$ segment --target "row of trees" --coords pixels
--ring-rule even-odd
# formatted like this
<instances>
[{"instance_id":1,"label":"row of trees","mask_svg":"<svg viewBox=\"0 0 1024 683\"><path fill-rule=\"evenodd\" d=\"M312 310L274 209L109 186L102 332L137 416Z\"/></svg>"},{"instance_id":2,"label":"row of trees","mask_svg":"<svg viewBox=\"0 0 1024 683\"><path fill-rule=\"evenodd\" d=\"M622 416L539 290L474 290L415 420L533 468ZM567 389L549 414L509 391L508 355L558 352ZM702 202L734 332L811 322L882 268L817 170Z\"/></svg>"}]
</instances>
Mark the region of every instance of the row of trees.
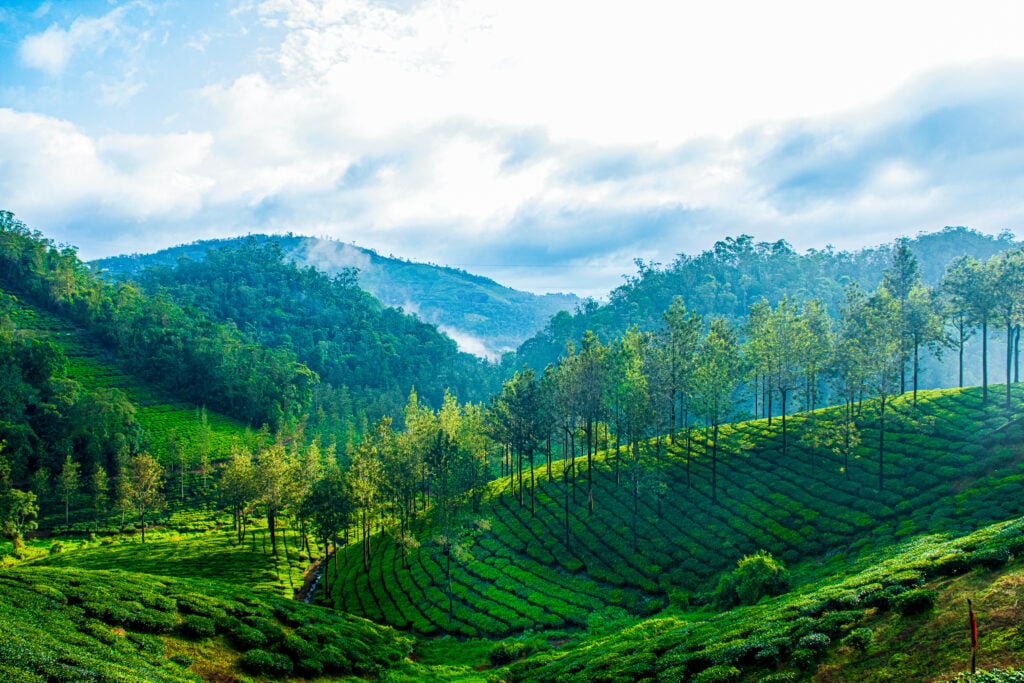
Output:
<instances>
[{"instance_id":1,"label":"row of trees","mask_svg":"<svg viewBox=\"0 0 1024 683\"><path fill-rule=\"evenodd\" d=\"M10 468L4 453L5 442L0 442L0 532L13 541L15 552L21 547L24 533L37 529L41 500L55 494L63 507L65 523L69 527L72 507L79 505L83 488L87 492L91 514L96 524L114 511L120 512L122 530L128 515L137 516L142 541L144 544L148 517L165 508L163 468L156 458L145 452L126 458L121 464L119 472L112 481L103 465L96 463L88 476L84 477L79 463L67 455L52 487L47 479L35 475L28 491L12 485Z\"/></svg>"}]
</instances>

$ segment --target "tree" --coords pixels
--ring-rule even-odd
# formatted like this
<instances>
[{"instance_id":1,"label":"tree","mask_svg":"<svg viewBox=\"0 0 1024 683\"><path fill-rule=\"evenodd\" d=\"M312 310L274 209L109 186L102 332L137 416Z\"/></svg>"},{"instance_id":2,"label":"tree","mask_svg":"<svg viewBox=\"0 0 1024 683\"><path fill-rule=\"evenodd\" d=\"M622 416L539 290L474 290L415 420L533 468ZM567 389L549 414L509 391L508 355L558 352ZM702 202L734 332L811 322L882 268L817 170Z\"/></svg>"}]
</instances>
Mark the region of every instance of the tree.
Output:
<instances>
[{"instance_id":1,"label":"tree","mask_svg":"<svg viewBox=\"0 0 1024 683\"><path fill-rule=\"evenodd\" d=\"M723 318L717 318L712 321L708 334L703 341L697 360L694 381L697 413L710 425L712 432L712 504L717 503L717 451L719 426L731 413L733 392L740 375L742 360L735 330Z\"/></svg>"},{"instance_id":2,"label":"tree","mask_svg":"<svg viewBox=\"0 0 1024 683\"><path fill-rule=\"evenodd\" d=\"M910 317L909 302L911 291L922 286L918 260L909 247L909 239L904 237L896 240L892 254L890 265L883 274L883 285L895 302L896 308L896 322L899 326L900 334L900 393L905 393L905 372L910 353Z\"/></svg>"},{"instance_id":3,"label":"tree","mask_svg":"<svg viewBox=\"0 0 1024 683\"><path fill-rule=\"evenodd\" d=\"M779 393L781 408L783 456L787 454L788 447L787 416L787 405L790 394L804 379L804 365L809 357L812 344L812 337L794 302L785 295L774 310L769 309L766 313L757 316L748 345L754 349L752 354Z\"/></svg>"},{"instance_id":4,"label":"tree","mask_svg":"<svg viewBox=\"0 0 1024 683\"><path fill-rule=\"evenodd\" d=\"M258 496L256 479L251 454L238 447L233 447L230 460L222 471L219 488L222 499L232 509L233 527L236 533L237 543L242 544L245 539L249 508L251 504Z\"/></svg>"},{"instance_id":5,"label":"tree","mask_svg":"<svg viewBox=\"0 0 1024 683\"><path fill-rule=\"evenodd\" d=\"M353 506L361 516L362 548L363 571L369 571L371 554L370 537L370 522L380 501L383 468L379 456L379 448L388 444L379 441L390 433L390 418L384 418L374 428L373 435L369 435L357 446L345 475L346 482L352 496Z\"/></svg>"},{"instance_id":6,"label":"tree","mask_svg":"<svg viewBox=\"0 0 1024 683\"><path fill-rule=\"evenodd\" d=\"M204 492L208 490L208 482L211 471L210 452L211 454L213 433L208 421L206 408L204 406L197 410L197 423L193 438L193 449L199 461L200 474L202 478Z\"/></svg>"},{"instance_id":7,"label":"tree","mask_svg":"<svg viewBox=\"0 0 1024 683\"><path fill-rule=\"evenodd\" d=\"M691 451L691 431L689 420L692 405L695 364L700 345L703 326L703 318L695 312L687 313L682 297L676 296L663 315L664 328L659 337L661 345L665 348L664 354L667 367L667 389L669 393L669 440L675 444L677 429L676 417L678 408L679 420L685 433L687 474L687 487L691 485L690 473Z\"/></svg>"},{"instance_id":8,"label":"tree","mask_svg":"<svg viewBox=\"0 0 1024 683\"><path fill-rule=\"evenodd\" d=\"M295 500L294 480L291 475L291 462L282 444L275 443L258 453L255 460L254 473L255 484L259 502L264 506L271 543L272 555L276 556L277 542L277 526L278 518L289 504Z\"/></svg>"},{"instance_id":9,"label":"tree","mask_svg":"<svg viewBox=\"0 0 1024 683\"><path fill-rule=\"evenodd\" d=\"M899 322L900 311L897 303L884 286L879 286L875 293L869 298L862 310L863 320L862 334L860 341L864 348L864 362L867 384L878 398L879 420L878 464L878 489L882 490L884 483L884 448L887 398L898 390L902 363L901 347L902 337Z\"/></svg>"},{"instance_id":10,"label":"tree","mask_svg":"<svg viewBox=\"0 0 1024 683\"><path fill-rule=\"evenodd\" d=\"M998 296L990 276L991 271L971 256L963 256L953 261L948 267L942 281L942 288L949 296L955 311L964 313L972 326L980 326L982 333L982 379L983 401L987 402L988 392L988 325L995 312L998 302Z\"/></svg>"},{"instance_id":11,"label":"tree","mask_svg":"<svg viewBox=\"0 0 1024 683\"><path fill-rule=\"evenodd\" d=\"M107 473L102 465L96 464L90 479L90 491L92 495L94 519L94 523L98 523L100 518L106 514L109 495L109 481Z\"/></svg>"},{"instance_id":12,"label":"tree","mask_svg":"<svg viewBox=\"0 0 1024 683\"><path fill-rule=\"evenodd\" d=\"M605 357L607 353L607 347L603 346L596 335L589 330L582 339L579 357L578 379L580 383L581 401L581 416L587 442L587 481L588 513L592 515L594 510L593 467L593 455L595 450L594 435L595 427L604 416L605 411L603 386L605 379ZM540 407L536 405L534 412Z\"/></svg>"},{"instance_id":13,"label":"tree","mask_svg":"<svg viewBox=\"0 0 1024 683\"><path fill-rule=\"evenodd\" d=\"M920 350L922 346L936 348L942 342L944 322L940 312L941 307L932 291L921 285L915 285L908 294L902 313L905 333L910 339L912 350L912 366L913 404L917 406Z\"/></svg>"},{"instance_id":14,"label":"tree","mask_svg":"<svg viewBox=\"0 0 1024 683\"><path fill-rule=\"evenodd\" d=\"M1011 375L1014 356L1015 330L1024 314L1024 250L1017 249L994 256L985 264L995 297L995 309L1005 326L1006 340L1006 374L1005 405L1009 410L1011 403Z\"/></svg>"},{"instance_id":15,"label":"tree","mask_svg":"<svg viewBox=\"0 0 1024 683\"><path fill-rule=\"evenodd\" d=\"M841 442L840 451L843 456L843 469L845 476L849 478L849 456L859 444L859 433L856 429L854 409L859 395L863 395L868 369L866 348L862 341L865 331L865 315L866 297L854 282L847 288L834 341L833 377L838 393L844 399L841 413Z\"/></svg>"},{"instance_id":16,"label":"tree","mask_svg":"<svg viewBox=\"0 0 1024 683\"><path fill-rule=\"evenodd\" d=\"M641 334L635 326L630 328L615 347L616 365L619 372L615 378L617 400L622 412L627 444L627 451L630 455L628 472L632 486L633 502L631 530L633 550L637 551L638 537L639 490L643 469L641 444L653 419L653 412L648 380L644 370L645 347L649 340L649 336Z\"/></svg>"},{"instance_id":17,"label":"tree","mask_svg":"<svg viewBox=\"0 0 1024 683\"><path fill-rule=\"evenodd\" d=\"M329 580L330 543L334 543L335 571L336 577L338 563L337 556L338 536L351 523L352 509L351 493L346 484L346 480L335 462L329 462L324 476L313 483L302 503L303 516L309 519L313 531L323 542L327 558L323 573L325 595L330 595Z\"/></svg>"},{"instance_id":18,"label":"tree","mask_svg":"<svg viewBox=\"0 0 1024 683\"><path fill-rule=\"evenodd\" d=\"M141 540L145 544L146 522L146 516L148 512L162 510L166 503L161 490L163 482L163 470L160 464L148 453L144 452L131 458L128 463L126 496L139 517L141 529Z\"/></svg>"},{"instance_id":19,"label":"tree","mask_svg":"<svg viewBox=\"0 0 1024 683\"><path fill-rule=\"evenodd\" d=\"M37 528L37 518L39 510L36 500L36 495L30 491L26 492L12 487L4 496L0 497L0 523L4 535L12 540L15 550L20 549L24 534Z\"/></svg>"},{"instance_id":20,"label":"tree","mask_svg":"<svg viewBox=\"0 0 1024 683\"><path fill-rule=\"evenodd\" d=\"M57 492L65 506L65 525L70 528L70 504L80 488L80 466L73 459L69 453L66 457L57 481Z\"/></svg>"}]
</instances>

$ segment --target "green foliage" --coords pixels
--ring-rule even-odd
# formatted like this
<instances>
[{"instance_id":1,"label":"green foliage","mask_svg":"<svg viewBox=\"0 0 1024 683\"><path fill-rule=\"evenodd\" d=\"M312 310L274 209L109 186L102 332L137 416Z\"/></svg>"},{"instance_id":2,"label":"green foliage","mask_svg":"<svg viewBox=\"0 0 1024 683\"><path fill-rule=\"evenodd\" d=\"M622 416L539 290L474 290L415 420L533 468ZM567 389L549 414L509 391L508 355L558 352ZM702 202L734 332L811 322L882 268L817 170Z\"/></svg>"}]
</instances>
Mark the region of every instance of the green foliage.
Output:
<instances>
[{"instance_id":1,"label":"green foliage","mask_svg":"<svg viewBox=\"0 0 1024 683\"><path fill-rule=\"evenodd\" d=\"M754 604L764 597L774 596L786 592L789 586L789 576L784 566L769 553L762 550L754 554L746 556L739 560L735 569L721 577L714 593L714 601L722 607L729 607L742 604Z\"/></svg>"},{"instance_id":2,"label":"green foliage","mask_svg":"<svg viewBox=\"0 0 1024 683\"><path fill-rule=\"evenodd\" d=\"M294 665L287 655L267 652L260 649L252 649L245 653L241 660L241 665L243 669L251 673L279 678L288 676L292 671Z\"/></svg>"},{"instance_id":3,"label":"green foliage","mask_svg":"<svg viewBox=\"0 0 1024 683\"><path fill-rule=\"evenodd\" d=\"M936 594L934 590L926 589L915 589L898 594L893 601L892 607L905 616L910 616L924 613L932 609L935 602Z\"/></svg>"},{"instance_id":4,"label":"green foliage","mask_svg":"<svg viewBox=\"0 0 1024 683\"><path fill-rule=\"evenodd\" d=\"M728 683L739 680L742 672L736 667L729 665L716 665L706 669L697 675L692 679L694 683Z\"/></svg>"},{"instance_id":5,"label":"green foliage","mask_svg":"<svg viewBox=\"0 0 1024 683\"><path fill-rule=\"evenodd\" d=\"M843 638L842 643L847 646L859 650L864 650L873 642L873 633L870 628L862 627L851 630L847 636Z\"/></svg>"}]
</instances>

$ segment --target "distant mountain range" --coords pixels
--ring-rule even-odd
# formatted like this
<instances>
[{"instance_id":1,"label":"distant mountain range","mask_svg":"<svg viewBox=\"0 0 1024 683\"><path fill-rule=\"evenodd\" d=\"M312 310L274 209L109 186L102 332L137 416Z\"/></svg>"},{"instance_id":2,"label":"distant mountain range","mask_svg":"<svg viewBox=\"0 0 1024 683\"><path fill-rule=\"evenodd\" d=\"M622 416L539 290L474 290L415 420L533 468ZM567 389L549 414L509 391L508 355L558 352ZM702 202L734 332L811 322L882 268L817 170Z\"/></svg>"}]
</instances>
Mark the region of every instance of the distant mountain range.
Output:
<instances>
[{"instance_id":1,"label":"distant mountain range","mask_svg":"<svg viewBox=\"0 0 1024 683\"><path fill-rule=\"evenodd\" d=\"M181 256L196 260L204 259L207 250L236 245L243 240L276 241L286 255L302 266L312 266L332 276L350 268L358 269L358 284L387 306L399 307L433 325L457 342L461 350L494 359L517 348L543 328L552 315L560 311L575 311L582 299L573 294L552 294L538 295L509 288L490 279L453 268L411 261L379 254L373 250L333 240L290 235L257 235L237 238L200 241L147 254L122 255L93 261L91 265L107 271L117 279L131 278L151 266L173 266Z\"/></svg>"}]
</instances>

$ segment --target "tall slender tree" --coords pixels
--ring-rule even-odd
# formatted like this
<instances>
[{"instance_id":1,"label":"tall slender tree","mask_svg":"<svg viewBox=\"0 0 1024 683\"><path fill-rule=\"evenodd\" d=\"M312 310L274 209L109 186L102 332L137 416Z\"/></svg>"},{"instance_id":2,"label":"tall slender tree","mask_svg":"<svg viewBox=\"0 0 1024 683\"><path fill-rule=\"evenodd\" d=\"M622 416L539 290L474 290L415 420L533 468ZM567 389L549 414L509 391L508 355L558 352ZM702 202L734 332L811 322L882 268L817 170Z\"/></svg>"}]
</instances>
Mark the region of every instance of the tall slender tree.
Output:
<instances>
[{"instance_id":1,"label":"tall slender tree","mask_svg":"<svg viewBox=\"0 0 1024 683\"><path fill-rule=\"evenodd\" d=\"M1006 369L1005 406L1009 409L1011 402L1011 391L1012 371L1014 358L1015 330L1024 314L1024 250L1016 249L995 256L986 262L986 268L995 298L994 309L1004 325L1006 337Z\"/></svg>"},{"instance_id":2,"label":"tall slender tree","mask_svg":"<svg viewBox=\"0 0 1024 683\"><path fill-rule=\"evenodd\" d=\"M717 472L718 438L720 424L731 414L733 407L733 394L742 369L742 358L736 332L723 318L717 318L712 321L708 334L703 341L696 365L695 380L697 412L711 428L712 503L717 504Z\"/></svg>"},{"instance_id":3,"label":"tall slender tree","mask_svg":"<svg viewBox=\"0 0 1024 683\"><path fill-rule=\"evenodd\" d=\"M954 260L947 268L942 281L942 287L949 297L954 309L964 315L972 326L980 327L982 334L982 386L983 402L988 400L988 326L995 313L998 302L998 295L993 284L990 270L977 260L969 256L964 256Z\"/></svg>"}]
</instances>

